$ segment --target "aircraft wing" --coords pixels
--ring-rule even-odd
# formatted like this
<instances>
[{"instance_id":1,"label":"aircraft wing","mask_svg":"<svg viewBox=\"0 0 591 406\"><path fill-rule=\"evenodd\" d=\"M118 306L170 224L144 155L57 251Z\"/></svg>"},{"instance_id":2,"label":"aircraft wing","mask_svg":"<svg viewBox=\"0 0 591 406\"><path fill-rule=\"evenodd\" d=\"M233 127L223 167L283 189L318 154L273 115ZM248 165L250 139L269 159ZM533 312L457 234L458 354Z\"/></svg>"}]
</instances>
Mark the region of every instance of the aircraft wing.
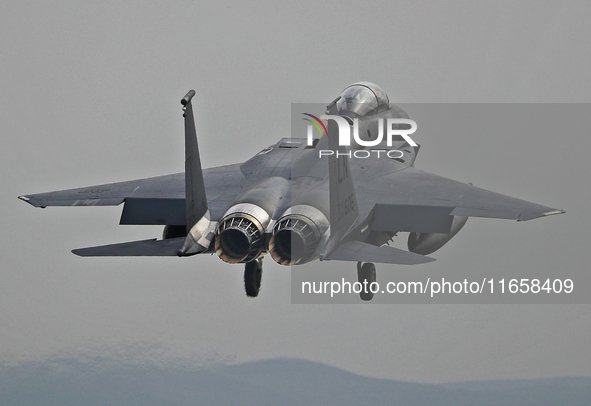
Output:
<instances>
[{"instance_id":1,"label":"aircraft wing","mask_svg":"<svg viewBox=\"0 0 591 406\"><path fill-rule=\"evenodd\" d=\"M36 207L59 206L105 206L125 204L120 224L162 224L185 225L185 173L179 173L164 176L64 190L37 194L18 196L21 200L25 201ZM214 220L221 216L233 199L245 180L239 164L203 169L203 173L209 206Z\"/></svg>"},{"instance_id":2,"label":"aircraft wing","mask_svg":"<svg viewBox=\"0 0 591 406\"><path fill-rule=\"evenodd\" d=\"M453 216L464 216L509 219L524 221L554 214L564 213L564 211L493 192L470 185L418 170L412 167L405 168L374 179L370 182L359 182L364 200L364 204L367 211L374 210L374 223L383 225L392 216L404 209L407 218L416 217L417 222L420 218L430 217L436 223L438 218ZM426 230L415 230L410 226L396 231L441 232L446 231Z\"/></svg>"},{"instance_id":3,"label":"aircraft wing","mask_svg":"<svg viewBox=\"0 0 591 406\"><path fill-rule=\"evenodd\" d=\"M171 175L107 184L28 195L19 196L20 199L36 207L44 208L48 206L103 206L118 205L124 202L126 198L132 197L155 198L184 198L184 174Z\"/></svg>"}]
</instances>

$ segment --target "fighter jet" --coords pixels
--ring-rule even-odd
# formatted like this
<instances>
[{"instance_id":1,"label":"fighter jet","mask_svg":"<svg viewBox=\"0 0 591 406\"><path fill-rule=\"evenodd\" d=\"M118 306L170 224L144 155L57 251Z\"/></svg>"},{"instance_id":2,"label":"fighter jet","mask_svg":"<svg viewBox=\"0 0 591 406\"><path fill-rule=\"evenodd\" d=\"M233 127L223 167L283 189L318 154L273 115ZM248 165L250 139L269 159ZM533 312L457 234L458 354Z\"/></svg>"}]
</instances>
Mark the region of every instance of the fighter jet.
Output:
<instances>
[{"instance_id":1,"label":"fighter jet","mask_svg":"<svg viewBox=\"0 0 591 406\"><path fill-rule=\"evenodd\" d=\"M390 103L387 94L374 83L360 82L347 87L326 109L326 117L305 113L304 120L325 133L319 138L285 138L266 148L244 163L205 169L201 167L192 103L196 91L190 90L181 101L185 128L185 173L45 193L18 196L35 207L123 205L120 225L164 225L162 238L114 244L73 250L74 254L84 257L117 256L188 256L213 252L229 264L244 264L244 283L247 296L258 297L261 284L263 257L268 253L275 262L287 266L304 264L314 260L356 261L359 282L366 282L365 287L376 280L375 263L412 265L432 262L433 258L427 256L440 248L459 232L469 217L501 218L523 221L565 212L559 210L496 193L415 169L414 163L420 148L405 131L414 123L402 109ZM408 232L408 251L387 245L400 232ZM360 294L361 300L371 300L374 294L365 288ZM349 133L349 143L342 130Z\"/></svg>"}]
</instances>

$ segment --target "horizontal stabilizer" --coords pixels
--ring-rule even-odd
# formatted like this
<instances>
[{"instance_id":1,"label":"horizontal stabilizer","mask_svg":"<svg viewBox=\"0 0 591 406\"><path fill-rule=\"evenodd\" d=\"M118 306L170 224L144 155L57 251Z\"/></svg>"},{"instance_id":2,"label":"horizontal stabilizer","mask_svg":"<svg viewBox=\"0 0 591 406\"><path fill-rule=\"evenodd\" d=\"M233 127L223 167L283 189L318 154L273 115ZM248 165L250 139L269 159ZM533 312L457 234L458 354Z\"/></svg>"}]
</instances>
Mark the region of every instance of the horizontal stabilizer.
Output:
<instances>
[{"instance_id":1,"label":"horizontal stabilizer","mask_svg":"<svg viewBox=\"0 0 591 406\"><path fill-rule=\"evenodd\" d=\"M185 237L176 238L161 240L152 239L115 244L78 249L72 250L72 253L82 257L116 257L139 256L177 256L177 253L184 243Z\"/></svg>"},{"instance_id":2,"label":"horizontal stabilizer","mask_svg":"<svg viewBox=\"0 0 591 406\"><path fill-rule=\"evenodd\" d=\"M427 263L436 259L388 246L383 246L379 247L358 241L350 241L338 247L328 256L327 260L334 260L381 263L410 265Z\"/></svg>"}]
</instances>

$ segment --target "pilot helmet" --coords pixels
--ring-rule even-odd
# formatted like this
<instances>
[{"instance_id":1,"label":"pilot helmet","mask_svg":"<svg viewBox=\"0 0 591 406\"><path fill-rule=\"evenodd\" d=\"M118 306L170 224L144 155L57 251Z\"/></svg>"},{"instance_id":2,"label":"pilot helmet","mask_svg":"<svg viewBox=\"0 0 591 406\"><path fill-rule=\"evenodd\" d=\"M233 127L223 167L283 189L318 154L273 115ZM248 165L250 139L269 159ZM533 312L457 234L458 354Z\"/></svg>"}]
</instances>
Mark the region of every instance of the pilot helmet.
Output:
<instances>
[{"instance_id":1,"label":"pilot helmet","mask_svg":"<svg viewBox=\"0 0 591 406\"><path fill-rule=\"evenodd\" d=\"M390 109L390 103L387 95L380 87L373 83L367 82L360 82L349 86L341 93L341 97L337 103L337 109L340 115L350 115L350 113L359 117L362 117L379 113L379 112Z\"/></svg>"}]
</instances>

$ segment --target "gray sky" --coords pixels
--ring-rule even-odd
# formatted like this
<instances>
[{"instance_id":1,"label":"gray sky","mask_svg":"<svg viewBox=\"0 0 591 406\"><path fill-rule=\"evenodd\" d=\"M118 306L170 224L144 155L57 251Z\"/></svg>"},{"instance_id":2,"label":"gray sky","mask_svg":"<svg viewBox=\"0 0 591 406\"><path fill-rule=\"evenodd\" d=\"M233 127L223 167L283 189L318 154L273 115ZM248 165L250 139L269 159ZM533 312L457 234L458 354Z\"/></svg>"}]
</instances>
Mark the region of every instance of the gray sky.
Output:
<instances>
[{"instance_id":1,"label":"gray sky","mask_svg":"<svg viewBox=\"0 0 591 406\"><path fill-rule=\"evenodd\" d=\"M357 2L262 2L201 4L197 2L4 2L0 16L1 130L4 142L0 152L3 232L0 247L0 360L12 362L60 356L108 355L137 361L184 362L211 360L238 362L275 357L296 357L321 362L366 375L410 381L431 382L501 378L527 378L591 374L589 305L290 305L289 269L266 260L262 296L249 301L242 291L242 266L228 266L214 256L154 259L82 259L71 254L69 249L160 236L160 227L118 227L120 208L33 208L15 199L18 195L160 175L184 170L184 153L179 99L191 88L198 90L195 104L202 163L207 167L243 161L289 132L290 102L329 102L347 85L364 79L379 84L394 102L486 102L591 103L588 15L591 8L586 2L493 1L489 2L376 2L370 7ZM518 134L501 158L491 152L500 149L495 139L464 136L456 141L424 133L416 167L514 196L567 210L568 214L526 223L473 219L451 243L435 254L434 267L495 272L495 267L544 269L557 277L588 269L590 216L588 210L589 126L582 122L579 131L541 140L530 133ZM354 264L342 268L345 276L354 279ZM460 141L468 155L457 154Z\"/></svg>"}]
</instances>

